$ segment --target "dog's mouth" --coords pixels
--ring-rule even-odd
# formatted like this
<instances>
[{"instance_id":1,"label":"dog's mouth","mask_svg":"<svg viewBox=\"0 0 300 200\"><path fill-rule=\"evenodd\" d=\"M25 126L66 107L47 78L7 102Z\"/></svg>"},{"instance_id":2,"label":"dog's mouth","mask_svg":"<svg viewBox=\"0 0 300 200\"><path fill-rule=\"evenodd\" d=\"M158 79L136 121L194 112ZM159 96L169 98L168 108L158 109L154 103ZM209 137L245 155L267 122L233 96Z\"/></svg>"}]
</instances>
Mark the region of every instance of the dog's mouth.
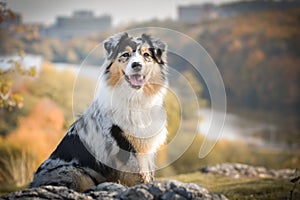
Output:
<instances>
[{"instance_id":1,"label":"dog's mouth","mask_svg":"<svg viewBox=\"0 0 300 200\"><path fill-rule=\"evenodd\" d=\"M129 84L132 88L137 89L139 89L144 85L145 81L145 76L140 74L126 75L123 71L125 78L125 79Z\"/></svg>"}]
</instances>

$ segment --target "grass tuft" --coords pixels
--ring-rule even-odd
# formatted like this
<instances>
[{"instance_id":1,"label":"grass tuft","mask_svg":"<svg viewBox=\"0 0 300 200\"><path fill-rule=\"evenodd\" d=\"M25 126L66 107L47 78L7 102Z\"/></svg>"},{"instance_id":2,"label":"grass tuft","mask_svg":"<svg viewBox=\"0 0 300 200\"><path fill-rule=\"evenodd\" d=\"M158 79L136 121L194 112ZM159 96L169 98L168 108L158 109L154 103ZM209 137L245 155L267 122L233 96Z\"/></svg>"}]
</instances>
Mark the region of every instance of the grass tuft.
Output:
<instances>
[{"instance_id":1,"label":"grass tuft","mask_svg":"<svg viewBox=\"0 0 300 200\"><path fill-rule=\"evenodd\" d=\"M33 176L33 172L35 171L36 167L36 159L28 152L19 150L19 149L11 147L2 147L0 151L1 156L0 159L0 183L1 187L3 186L8 187L12 186L17 187L23 187L28 184L32 180Z\"/></svg>"}]
</instances>

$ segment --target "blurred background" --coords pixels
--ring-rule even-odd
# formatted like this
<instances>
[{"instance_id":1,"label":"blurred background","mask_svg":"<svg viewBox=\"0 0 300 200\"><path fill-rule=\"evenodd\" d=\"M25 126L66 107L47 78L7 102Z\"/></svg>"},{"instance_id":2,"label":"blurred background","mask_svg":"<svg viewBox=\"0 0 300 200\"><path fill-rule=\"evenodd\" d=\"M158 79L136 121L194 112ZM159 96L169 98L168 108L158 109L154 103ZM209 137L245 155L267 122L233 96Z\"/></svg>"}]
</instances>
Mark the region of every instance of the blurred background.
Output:
<instances>
[{"instance_id":1,"label":"blurred background","mask_svg":"<svg viewBox=\"0 0 300 200\"><path fill-rule=\"evenodd\" d=\"M207 128L210 124L210 95L203 80L185 60L170 56L169 65L183 75L190 83L199 99L196 104L188 98L178 100L173 93L167 94L166 103L168 115L169 142L175 137L180 123L182 127L178 147L186 142L193 143L178 160L168 167L158 171L157 176L166 177L198 170L203 166L227 162L237 162L275 168L300 168L300 89L300 0L232 1L228 0L210 1L201 0L141 1L98 1L18 0L0 1L0 188L0 192L9 191L24 187L31 181L35 170L53 151L73 121L72 104L73 88L80 65L92 50L106 38L121 31L143 27L160 27L172 29L184 33L202 45L216 64L224 82L227 98L227 116L222 136L208 156L202 159L198 158L199 150L204 140ZM80 97L77 107L84 110L93 96L90 90L97 79L94 77L103 61L103 53L95 51L85 63L88 67L84 74L79 77L81 83L77 90ZM172 149L164 149L158 156L158 163L165 163L172 155ZM193 54L184 41L173 41L188 53ZM177 79L177 92L184 96L185 90L180 89L182 80ZM200 125L195 137L194 128L199 118ZM178 101L185 109L181 112Z\"/></svg>"}]
</instances>

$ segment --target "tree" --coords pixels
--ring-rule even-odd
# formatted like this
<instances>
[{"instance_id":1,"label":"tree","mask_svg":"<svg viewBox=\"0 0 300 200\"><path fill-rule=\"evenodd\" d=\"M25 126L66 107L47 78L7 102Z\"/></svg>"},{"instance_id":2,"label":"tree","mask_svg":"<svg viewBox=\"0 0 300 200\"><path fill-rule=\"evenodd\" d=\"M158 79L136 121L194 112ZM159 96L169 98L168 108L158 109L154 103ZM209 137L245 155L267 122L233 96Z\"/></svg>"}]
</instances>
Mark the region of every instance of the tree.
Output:
<instances>
[{"instance_id":1,"label":"tree","mask_svg":"<svg viewBox=\"0 0 300 200\"><path fill-rule=\"evenodd\" d=\"M15 79L18 74L21 75L28 75L33 76L37 73L36 72L35 68L33 67L29 69L24 69L22 66L22 59L19 61L11 60L10 59L8 63L10 64L9 68L5 70L1 69L0 70L0 108L7 108L10 110L15 107L19 108L23 106L23 98L21 94L15 92L13 89L14 77ZM6 7L6 2L1 1L0 4L0 24L4 22L7 19L11 19L15 18L15 16L14 12ZM24 53L21 49L20 54L21 58L23 58L24 57Z\"/></svg>"},{"instance_id":2,"label":"tree","mask_svg":"<svg viewBox=\"0 0 300 200\"><path fill-rule=\"evenodd\" d=\"M8 69L6 70L0 69L0 108L6 108L10 110L11 110L16 107L20 108L23 107L23 96L19 93L15 91L14 90L14 84L16 79L21 75L35 76L36 75L36 71L35 67L31 67L30 69L25 69L22 65L22 59L20 61L12 60L7 61L10 65ZM21 58L25 57L24 56L24 52L20 50L20 54Z\"/></svg>"},{"instance_id":3,"label":"tree","mask_svg":"<svg viewBox=\"0 0 300 200\"><path fill-rule=\"evenodd\" d=\"M14 19L15 17L15 16L14 12L6 7L6 2L0 1L0 23L4 22L4 20L9 18L10 19Z\"/></svg>"}]
</instances>

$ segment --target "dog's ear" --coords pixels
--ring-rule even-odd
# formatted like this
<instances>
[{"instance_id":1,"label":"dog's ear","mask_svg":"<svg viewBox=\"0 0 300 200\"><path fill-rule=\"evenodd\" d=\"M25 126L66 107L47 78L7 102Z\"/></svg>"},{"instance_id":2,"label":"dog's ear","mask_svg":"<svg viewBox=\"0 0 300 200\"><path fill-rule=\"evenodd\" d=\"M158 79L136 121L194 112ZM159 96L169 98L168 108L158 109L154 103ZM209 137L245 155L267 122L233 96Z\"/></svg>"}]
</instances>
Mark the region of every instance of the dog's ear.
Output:
<instances>
[{"instance_id":1,"label":"dog's ear","mask_svg":"<svg viewBox=\"0 0 300 200\"><path fill-rule=\"evenodd\" d=\"M113 59L116 55L118 53L117 50L120 42L127 38L128 38L128 33L124 32L125 33L120 33L112 36L104 41L104 48L106 52L106 55L108 59Z\"/></svg>"},{"instance_id":2,"label":"dog's ear","mask_svg":"<svg viewBox=\"0 0 300 200\"><path fill-rule=\"evenodd\" d=\"M154 56L155 58L159 64L163 64L167 62L167 44L158 38L156 38L152 36L146 34L142 34L142 39L148 43L151 46L149 47L154 49Z\"/></svg>"}]
</instances>

